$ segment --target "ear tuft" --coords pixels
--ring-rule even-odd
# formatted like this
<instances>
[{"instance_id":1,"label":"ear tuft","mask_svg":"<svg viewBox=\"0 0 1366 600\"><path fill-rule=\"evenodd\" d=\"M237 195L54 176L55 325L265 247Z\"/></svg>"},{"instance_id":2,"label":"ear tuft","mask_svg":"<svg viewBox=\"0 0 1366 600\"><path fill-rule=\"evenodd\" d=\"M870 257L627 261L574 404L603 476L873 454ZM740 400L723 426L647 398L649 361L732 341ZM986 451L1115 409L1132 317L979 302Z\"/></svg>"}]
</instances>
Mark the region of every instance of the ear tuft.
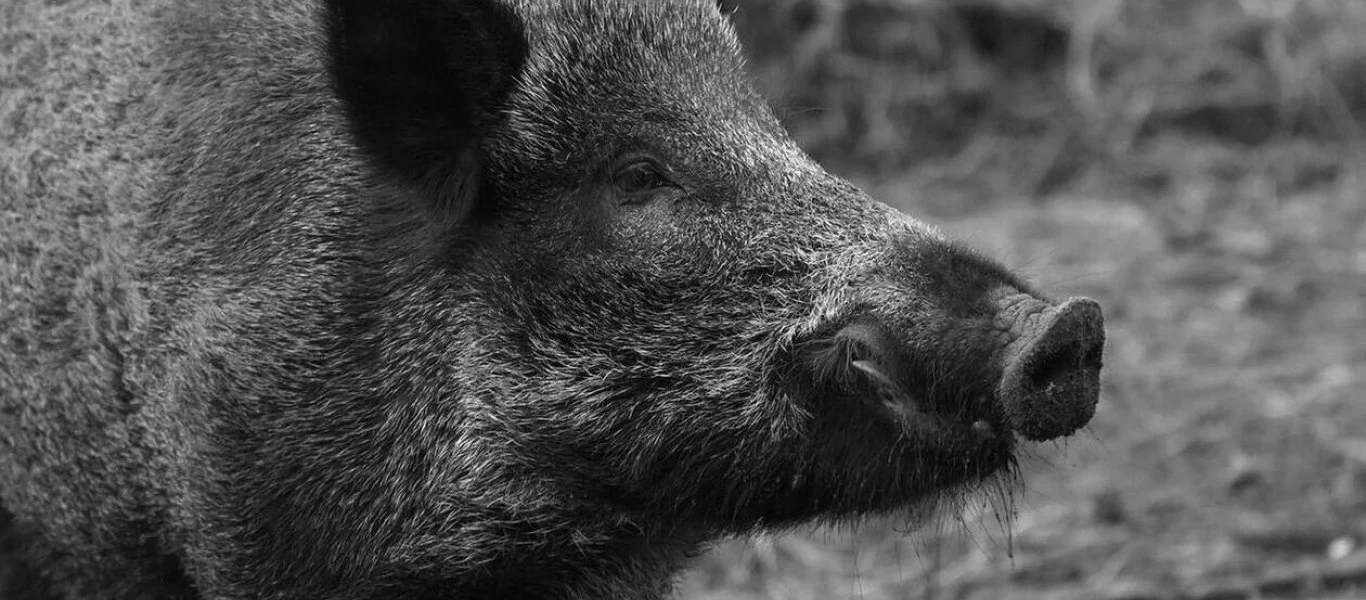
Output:
<instances>
[{"instance_id":1,"label":"ear tuft","mask_svg":"<svg viewBox=\"0 0 1366 600\"><path fill-rule=\"evenodd\" d=\"M481 142L499 120L500 110L515 85L529 50L523 24L510 8L492 0L400 0L386 3L372 0L328 0L327 24L331 75L337 94L344 103L356 142L383 172L427 198L437 218L458 226L472 210L481 186L482 157Z\"/></svg>"}]
</instances>

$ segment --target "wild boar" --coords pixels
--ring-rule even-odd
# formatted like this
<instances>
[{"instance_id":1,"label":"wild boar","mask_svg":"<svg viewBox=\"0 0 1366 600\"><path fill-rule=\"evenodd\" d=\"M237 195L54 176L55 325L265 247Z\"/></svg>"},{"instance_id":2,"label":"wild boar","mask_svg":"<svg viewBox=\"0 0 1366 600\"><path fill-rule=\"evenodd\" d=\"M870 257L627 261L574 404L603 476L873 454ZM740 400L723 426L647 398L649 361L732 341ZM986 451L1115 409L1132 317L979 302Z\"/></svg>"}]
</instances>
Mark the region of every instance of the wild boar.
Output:
<instances>
[{"instance_id":1,"label":"wild boar","mask_svg":"<svg viewBox=\"0 0 1366 600\"><path fill-rule=\"evenodd\" d=\"M311 0L17 2L0 6L0 204L0 527L2 572L13 598L656 598L668 595L675 575L712 540L803 523L849 519L922 505L1009 472L1018 443L1071 435L1095 412L1104 335L1100 308L1090 299L1050 300L1013 273L824 171L796 146L749 83L729 21L712 0Z\"/></svg>"}]
</instances>

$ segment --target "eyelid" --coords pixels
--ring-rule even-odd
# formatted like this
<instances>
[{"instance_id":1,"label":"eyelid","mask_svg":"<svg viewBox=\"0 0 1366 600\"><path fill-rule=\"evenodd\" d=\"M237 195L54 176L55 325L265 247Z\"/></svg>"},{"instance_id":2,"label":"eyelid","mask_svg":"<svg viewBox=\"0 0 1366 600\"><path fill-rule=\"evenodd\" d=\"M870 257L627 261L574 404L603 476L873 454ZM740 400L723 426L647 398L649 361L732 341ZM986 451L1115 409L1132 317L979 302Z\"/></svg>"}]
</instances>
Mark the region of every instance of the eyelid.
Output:
<instances>
[{"instance_id":1,"label":"eyelid","mask_svg":"<svg viewBox=\"0 0 1366 600\"><path fill-rule=\"evenodd\" d=\"M684 189L675 170L668 164L651 154L640 152L632 152L623 154L613 161L612 170L613 177L628 168L644 165L652 169L672 187L679 189Z\"/></svg>"}]
</instances>

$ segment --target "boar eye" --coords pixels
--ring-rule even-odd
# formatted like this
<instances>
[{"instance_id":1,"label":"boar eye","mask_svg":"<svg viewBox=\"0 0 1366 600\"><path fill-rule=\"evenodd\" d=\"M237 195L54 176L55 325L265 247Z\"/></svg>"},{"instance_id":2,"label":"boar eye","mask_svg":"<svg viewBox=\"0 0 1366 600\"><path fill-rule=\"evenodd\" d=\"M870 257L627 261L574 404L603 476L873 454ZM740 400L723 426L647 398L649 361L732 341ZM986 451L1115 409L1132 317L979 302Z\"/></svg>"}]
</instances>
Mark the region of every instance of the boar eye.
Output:
<instances>
[{"instance_id":1,"label":"boar eye","mask_svg":"<svg viewBox=\"0 0 1366 600\"><path fill-rule=\"evenodd\" d=\"M647 160L634 160L618 168L613 176L613 182L619 192L624 195L633 196L646 195L669 189L677 189L677 184L663 174L661 167L653 161Z\"/></svg>"}]
</instances>

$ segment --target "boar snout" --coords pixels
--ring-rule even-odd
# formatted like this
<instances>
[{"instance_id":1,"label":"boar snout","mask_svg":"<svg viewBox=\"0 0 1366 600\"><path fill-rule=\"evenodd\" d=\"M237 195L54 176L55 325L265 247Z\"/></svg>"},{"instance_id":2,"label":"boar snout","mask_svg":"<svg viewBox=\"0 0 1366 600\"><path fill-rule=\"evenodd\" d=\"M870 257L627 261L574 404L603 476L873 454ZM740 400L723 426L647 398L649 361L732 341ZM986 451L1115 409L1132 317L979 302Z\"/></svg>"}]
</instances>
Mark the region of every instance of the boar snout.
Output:
<instances>
[{"instance_id":1,"label":"boar snout","mask_svg":"<svg viewBox=\"0 0 1366 600\"><path fill-rule=\"evenodd\" d=\"M1041 441L1069 435L1087 423L1093 417L1099 394L1099 382L1105 338L1101 308L1097 302L1088 298L1071 298L1054 307L1024 294L1010 299L1009 308L998 313L998 324L1008 332L1011 340L1004 349L1002 375L997 392L1007 425L1026 439Z\"/></svg>"},{"instance_id":2,"label":"boar snout","mask_svg":"<svg viewBox=\"0 0 1366 600\"><path fill-rule=\"evenodd\" d=\"M1007 285L986 294L982 317L964 316L936 323L910 322L894 327L889 320L869 315L853 319L809 345L806 360L810 377L863 400L900 425L903 435L958 448L1008 446L1013 433L1029 441L1043 441L1070 435L1086 424L1094 414L1099 394L1099 380L1105 336L1100 305L1090 298L1072 298L1056 305Z\"/></svg>"}]
</instances>

